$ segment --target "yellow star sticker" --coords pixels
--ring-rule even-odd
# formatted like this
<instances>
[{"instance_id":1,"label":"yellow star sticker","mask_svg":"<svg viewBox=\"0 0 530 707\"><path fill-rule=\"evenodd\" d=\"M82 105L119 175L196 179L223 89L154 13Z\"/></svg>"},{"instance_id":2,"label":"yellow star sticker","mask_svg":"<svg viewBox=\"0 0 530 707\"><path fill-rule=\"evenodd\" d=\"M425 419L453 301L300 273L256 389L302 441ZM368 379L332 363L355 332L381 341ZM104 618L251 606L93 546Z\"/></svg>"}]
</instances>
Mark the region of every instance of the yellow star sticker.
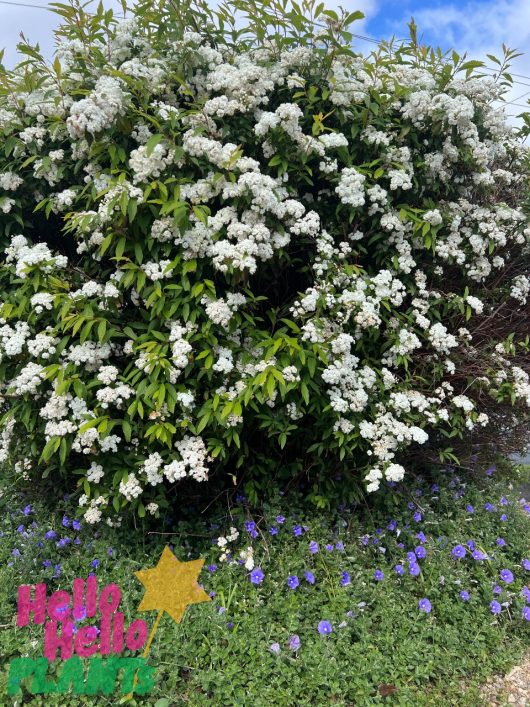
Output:
<instances>
[{"instance_id":1,"label":"yellow star sticker","mask_svg":"<svg viewBox=\"0 0 530 707\"><path fill-rule=\"evenodd\" d=\"M144 586L146 591L137 610L141 611L156 610L160 612L166 611L176 623L180 622L187 606L191 604L210 601L210 597L198 584L197 580L205 560L201 559L185 562L180 562L166 545L156 567L139 571L134 573Z\"/></svg>"}]
</instances>

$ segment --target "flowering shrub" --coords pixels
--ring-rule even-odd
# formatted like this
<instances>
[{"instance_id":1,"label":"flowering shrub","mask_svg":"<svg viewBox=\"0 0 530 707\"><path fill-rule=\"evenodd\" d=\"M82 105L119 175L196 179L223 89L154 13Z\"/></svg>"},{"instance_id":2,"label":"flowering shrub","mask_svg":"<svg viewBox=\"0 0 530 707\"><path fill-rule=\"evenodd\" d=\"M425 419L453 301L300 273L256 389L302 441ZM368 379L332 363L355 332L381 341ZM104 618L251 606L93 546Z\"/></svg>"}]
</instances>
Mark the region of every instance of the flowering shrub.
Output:
<instances>
[{"instance_id":1,"label":"flowering shrub","mask_svg":"<svg viewBox=\"0 0 530 707\"><path fill-rule=\"evenodd\" d=\"M366 58L352 50L348 25L362 13L341 17L309 2L288 12L275 0L253 3L247 29L224 6L215 11L200 3L154 11L149 2L139 2L124 22L101 10L91 17L78 7L63 8L56 58L49 67L34 47L19 45L25 59L15 70L2 72L0 173L3 251L1 272L0 376L3 407L0 460L16 459L20 475L78 473L83 493L79 501L89 524L126 507L156 514L170 488L185 477L204 482L213 470L254 479L253 494L281 467L290 475L310 468L314 478L330 469L356 472L370 491L404 478L404 450L487 425L491 405L530 402L530 384L525 368L528 279L526 264L530 231L524 205L528 175L527 153L498 106L506 79L500 68L497 82L473 75L481 63L427 52L414 39ZM249 3L234 2L241 15Z\"/></svg>"}]
</instances>

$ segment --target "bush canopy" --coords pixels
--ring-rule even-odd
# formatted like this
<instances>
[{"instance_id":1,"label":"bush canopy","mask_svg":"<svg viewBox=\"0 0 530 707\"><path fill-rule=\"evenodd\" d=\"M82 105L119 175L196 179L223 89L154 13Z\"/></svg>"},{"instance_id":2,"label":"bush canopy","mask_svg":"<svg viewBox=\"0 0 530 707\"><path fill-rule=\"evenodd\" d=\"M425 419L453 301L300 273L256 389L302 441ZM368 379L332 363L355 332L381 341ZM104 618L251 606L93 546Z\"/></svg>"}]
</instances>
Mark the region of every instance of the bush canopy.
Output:
<instances>
[{"instance_id":1,"label":"bush canopy","mask_svg":"<svg viewBox=\"0 0 530 707\"><path fill-rule=\"evenodd\" d=\"M421 46L412 23L410 41L383 43L367 57L358 51L350 28L361 12L339 14L313 2L237 1L212 8L203 3L139 1L120 18L100 6L91 14L78 3L54 5L62 18L55 57L50 63L29 42L20 43L21 62L12 70L2 69L0 85L0 212L1 221L0 308L1 462L13 462L16 475L35 480L43 475L77 477L81 511L91 524L128 510L158 514L185 479L234 478L252 498L279 476L307 475L317 503L323 478L355 478L371 492L404 478L410 451L427 448L443 461L455 461L454 439L487 426L508 405L530 405L528 366L528 151L517 131L507 123L501 99L510 81L509 62L516 54L507 50L487 75L481 62Z\"/></svg>"}]
</instances>

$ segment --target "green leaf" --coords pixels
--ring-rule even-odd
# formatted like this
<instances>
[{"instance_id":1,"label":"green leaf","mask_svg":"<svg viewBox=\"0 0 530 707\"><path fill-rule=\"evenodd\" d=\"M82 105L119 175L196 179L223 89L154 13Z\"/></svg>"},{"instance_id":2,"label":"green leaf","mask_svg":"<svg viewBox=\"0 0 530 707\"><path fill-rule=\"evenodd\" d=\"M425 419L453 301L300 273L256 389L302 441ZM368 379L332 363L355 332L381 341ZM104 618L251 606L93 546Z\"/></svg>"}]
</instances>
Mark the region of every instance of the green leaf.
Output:
<instances>
[{"instance_id":1,"label":"green leaf","mask_svg":"<svg viewBox=\"0 0 530 707\"><path fill-rule=\"evenodd\" d=\"M39 461L48 461L58 449L61 443L61 437L57 436L53 436L48 441L45 446L41 454Z\"/></svg>"},{"instance_id":2,"label":"green leaf","mask_svg":"<svg viewBox=\"0 0 530 707\"><path fill-rule=\"evenodd\" d=\"M97 331L99 343L103 342L105 337L107 325L107 321L105 320L101 320L98 325Z\"/></svg>"},{"instance_id":3,"label":"green leaf","mask_svg":"<svg viewBox=\"0 0 530 707\"><path fill-rule=\"evenodd\" d=\"M125 439L128 442L130 442L132 435L132 430L131 426L129 422L125 420L122 420L122 427Z\"/></svg>"},{"instance_id":4,"label":"green leaf","mask_svg":"<svg viewBox=\"0 0 530 707\"><path fill-rule=\"evenodd\" d=\"M145 144L146 150L146 156L150 156L157 145L164 139L164 135L160 134L155 134L150 137Z\"/></svg>"}]
</instances>

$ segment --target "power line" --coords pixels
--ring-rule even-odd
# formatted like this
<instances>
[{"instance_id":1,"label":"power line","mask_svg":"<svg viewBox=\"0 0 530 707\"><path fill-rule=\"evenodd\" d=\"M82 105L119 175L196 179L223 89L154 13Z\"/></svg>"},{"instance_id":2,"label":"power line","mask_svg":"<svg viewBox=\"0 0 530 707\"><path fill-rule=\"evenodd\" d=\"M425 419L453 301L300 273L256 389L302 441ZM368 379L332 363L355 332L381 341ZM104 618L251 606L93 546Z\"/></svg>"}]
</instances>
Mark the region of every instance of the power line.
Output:
<instances>
[{"instance_id":1,"label":"power line","mask_svg":"<svg viewBox=\"0 0 530 707\"><path fill-rule=\"evenodd\" d=\"M5 5L28 8L45 10L51 12L55 12L55 9L50 7L46 5L39 5L27 3L15 2L11 0L0 0L0 5ZM125 16L122 14L114 13L114 16L124 20ZM94 13L87 13L85 14L92 16Z\"/></svg>"},{"instance_id":2,"label":"power line","mask_svg":"<svg viewBox=\"0 0 530 707\"><path fill-rule=\"evenodd\" d=\"M51 11L51 8L42 5L38 5L26 3L13 2L9 0L0 0L0 4L20 7L24 7L40 9Z\"/></svg>"}]
</instances>

